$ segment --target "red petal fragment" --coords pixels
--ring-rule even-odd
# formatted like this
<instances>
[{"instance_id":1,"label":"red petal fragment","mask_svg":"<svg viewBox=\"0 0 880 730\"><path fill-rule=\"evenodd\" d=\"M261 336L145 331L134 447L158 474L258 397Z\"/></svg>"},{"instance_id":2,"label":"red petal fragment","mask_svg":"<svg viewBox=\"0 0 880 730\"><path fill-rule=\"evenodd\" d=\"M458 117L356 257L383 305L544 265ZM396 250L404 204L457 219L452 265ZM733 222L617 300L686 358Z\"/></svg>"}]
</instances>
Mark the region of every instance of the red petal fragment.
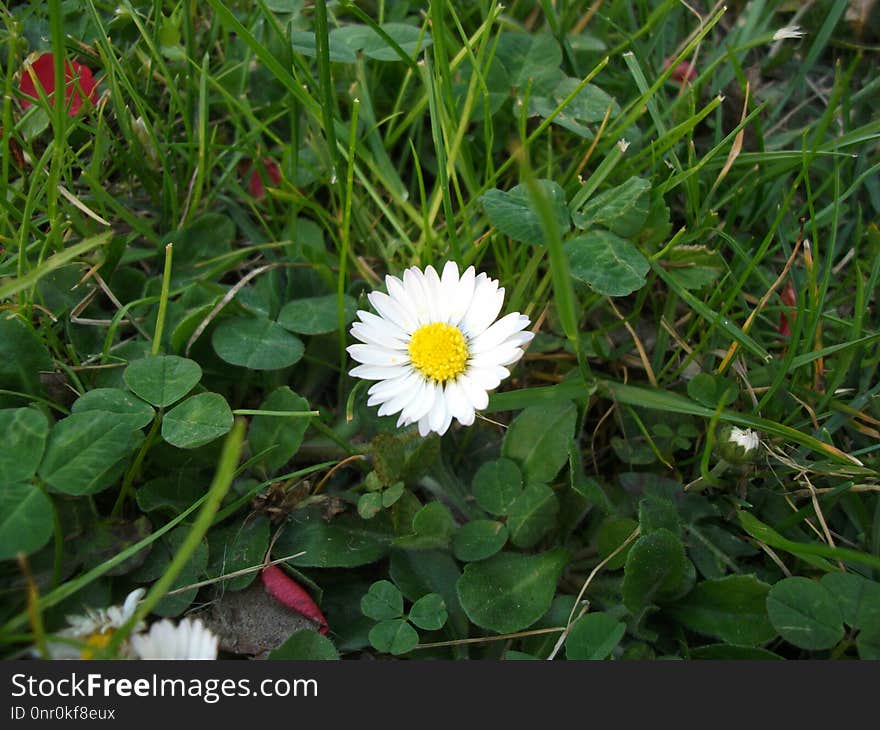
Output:
<instances>
[{"instance_id":1,"label":"red petal fragment","mask_svg":"<svg viewBox=\"0 0 880 730\"><path fill-rule=\"evenodd\" d=\"M248 189L253 198L261 201L265 196L265 188L259 169L255 166L251 174L248 185ZM261 163L265 169L265 175L272 184L276 186L280 184L281 180L281 171L279 166L275 161L270 158L264 158Z\"/></svg>"},{"instance_id":2,"label":"red petal fragment","mask_svg":"<svg viewBox=\"0 0 880 730\"><path fill-rule=\"evenodd\" d=\"M795 291L791 280L788 280L780 295L783 303L789 306L795 306L797 300Z\"/></svg>"},{"instance_id":3,"label":"red petal fragment","mask_svg":"<svg viewBox=\"0 0 880 730\"><path fill-rule=\"evenodd\" d=\"M676 65L670 77L671 79L680 83L690 82L696 75L696 67L691 62L683 61ZM668 58L664 60L664 68L668 68L671 62Z\"/></svg>"},{"instance_id":4,"label":"red petal fragment","mask_svg":"<svg viewBox=\"0 0 880 730\"><path fill-rule=\"evenodd\" d=\"M65 75L65 100L69 116L74 116L80 111L86 99L93 104L97 102L97 86L92 71L87 67L75 61L66 60L64 65ZM37 83L49 99L50 103L54 106L55 100L54 54L44 53L22 70L19 86L19 90L27 96L38 97ZM31 106L32 102L25 98L21 100L24 108Z\"/></svg>"},{"instance_id":5,"label":"red petal fragment","mask_svg":"<svg viewBox=\"0 0 880 730\"><path fill-rule=\"evenodd\" d=\"M326 618L307 592L277 566L270 566L262 570L261 575L265 587L268 593L279 602L309 619L319 624L319 633L326 634L329 628Z\"/></svg>"},{"instance_id":6,"label":"red petal fragment","mask_svg":"<svg viewBox=\"0 0 880 730\"><path fill-rule=\"evenodd\" d=\"M780 313L780 323L778 328L778 332L781 336L786 338L791 336L791 331L789 322L788 318L784 313Z\"/></svg>"}]
</instances>

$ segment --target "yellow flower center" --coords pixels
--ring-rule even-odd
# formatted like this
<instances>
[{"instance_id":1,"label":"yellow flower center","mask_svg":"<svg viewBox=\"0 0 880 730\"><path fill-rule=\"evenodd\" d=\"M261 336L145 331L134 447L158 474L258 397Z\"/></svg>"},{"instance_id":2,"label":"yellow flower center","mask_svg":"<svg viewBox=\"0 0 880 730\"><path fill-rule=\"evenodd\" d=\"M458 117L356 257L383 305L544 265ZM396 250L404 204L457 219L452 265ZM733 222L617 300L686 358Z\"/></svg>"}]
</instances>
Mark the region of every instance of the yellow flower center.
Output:
<instances>
[{"instance_id":1,"label":"yellow flower center","mask_svg":"<svg viewBox=\"0 0 880 730\"><path fill-rule=\"evenodd\" d=\"M94 659L95 655L95 650L104 650L108 645L114 632L113 628L109 628L103 632L97 632L90 635L85 642L86 648L82 650L80 658L84 660Z\"/></svg>"},{"instance_id":2,"label":"yellow flower center","mask_svg":"<svg viewBox=\"0 0 880 730\"><path fill-rule=\"evenodd\" d=\"M457 327L444 323L436 322L419 327L412 335L408 348L411 361L414 367L427 377L441 383L455 378L465 371L469 353L464 336Z\"/></svg>"}]
</instances>

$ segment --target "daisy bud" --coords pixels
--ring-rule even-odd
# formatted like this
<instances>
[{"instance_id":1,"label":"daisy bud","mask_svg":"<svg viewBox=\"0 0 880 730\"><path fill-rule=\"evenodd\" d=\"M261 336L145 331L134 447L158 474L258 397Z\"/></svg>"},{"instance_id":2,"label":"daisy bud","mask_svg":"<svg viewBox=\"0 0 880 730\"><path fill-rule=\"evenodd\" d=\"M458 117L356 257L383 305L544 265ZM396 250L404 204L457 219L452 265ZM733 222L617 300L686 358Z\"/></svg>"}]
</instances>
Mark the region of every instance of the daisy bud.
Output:
<instances>
[{"instance_id":1,"label":"daisy bud","mask_svg":"<svg viewBox=\"0 0 880 730\"><path fill-rule=\"evenodd\" d=\"M774 33L773 40L778 41L788 39L798 39L807 34L799 26L795 25L782 27Z\"/></svg>"},{"instance_id":2,"label":"daisy bud","mask_svg":"<svg viewBox=\"0 0 880 730\"><path fill-rule=\"evenodd\" d=\"M726 423L720 430L716 446L720 456L729 463L741 465L752 463L758 455L761 441L758 432L748 428L744 429Z\"/></svg>"}]
</instances>

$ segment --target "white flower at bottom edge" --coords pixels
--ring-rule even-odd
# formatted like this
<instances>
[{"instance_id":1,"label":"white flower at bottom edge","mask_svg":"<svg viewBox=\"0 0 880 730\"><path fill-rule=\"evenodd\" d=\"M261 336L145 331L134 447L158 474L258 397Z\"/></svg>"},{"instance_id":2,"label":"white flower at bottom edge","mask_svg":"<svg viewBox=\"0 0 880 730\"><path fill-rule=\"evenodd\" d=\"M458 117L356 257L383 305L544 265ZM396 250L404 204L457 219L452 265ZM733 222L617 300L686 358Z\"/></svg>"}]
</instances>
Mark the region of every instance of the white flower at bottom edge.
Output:
<instances>
[{"instance_id":1,"label":"white flower at bottom edge","mask_svg":"<svg viewBox=\"0 0 880 730\"><path fill-rule=\"evenodd\" d=\"M186 618L176 624L166 619L153 623L148 631L131 637L132 648L136 658L144 660L158 659L171 660L216 660L218 648L218 637L206 627L200 619L193 620Z\"/></svg>"},{"instance_id":2,"label":"white flower at bottom edge","mask_svg":"<svg viewBox=\"0 0 880 730\"><path fill-rule=\"evenodd\" d=\"M378 416L400 413L398 427L417 423L421 437L433 432L444 434L454 418L467 427L474 422L475 412L488 406L488 392L511 374L507 367L520 359L535 334L521 331L529 325L529 318L515 311L495 321L502 308L504 291L495 280L469 266L459 277L458 265L447 261L440 276L431 265L423 271L414 266L404 271L402 279L386 275L387 294L373 290L367 297L379 315L364 311L356 312L360 320L352 325L351 334L362 343L347 347L352 358L361 364L350 370L351 375L377 382L369 388L368 406L379 405Z\"/></svg>"},{"instance_id":3,"label":"white flower at bottom edge","mask_svg":"<svg viewBox=\"0 0 880 730\"><path fill-rule=\"evenodd\" d=\"M49 659L91 659L97 650L106 648L115 630L122 626L133 614L145 592L144 588L138 588L127 595L122 606L111 606L107 608L94 610L88 608L85 615L67 617L68 627L58 632L56 636L70 641L47 641ZM123 641L118 650L118 656L123 657L129 656L129 644ZM36 654L35 648L32 653Z\"/></svg>"}]
</instances>

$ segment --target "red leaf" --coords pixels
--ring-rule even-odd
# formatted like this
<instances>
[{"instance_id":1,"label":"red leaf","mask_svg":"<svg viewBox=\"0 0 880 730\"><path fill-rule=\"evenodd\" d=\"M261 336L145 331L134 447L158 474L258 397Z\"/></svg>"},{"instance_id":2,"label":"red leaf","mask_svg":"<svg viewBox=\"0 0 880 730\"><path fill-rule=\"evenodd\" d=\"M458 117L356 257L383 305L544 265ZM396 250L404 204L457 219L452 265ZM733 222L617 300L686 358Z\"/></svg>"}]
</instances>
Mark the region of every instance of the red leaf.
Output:
<instances>
[{"instance_id":1,"label":"red leaf","mask_svg":"<svg viewBox=\"0 0 880 730\"><path fill-rule=\"evenodd\" d=\"M279 602L309 619L319 624L319 633L326 634L329 626L323 614L307 592L277 566L269 566L260 573L265 587L268 593Z\"/></svg>"},{"instance_id":2,"label":"red leaf","mask_svg":"<svg viewBox=\"0 0 880 730\"><path fill-rule=\"evenodd\" d=\"M255 199L260 200L264 198L266 193L260 169L256 166L254 166L249 180L248 187L249 192ZM279 166L275 161L270 158L264 158L261 163L264 168L265 175L272 184L276 186L280 184L281 180L281 171Z\"/></svg>"},{"instance_id":3,"label":"red leaf","mask_svg":"<svg viewBox=\"0 0 880 730\"><path fill-rule=\"evenodd\" d=\"M97 102L97 85L89 68L75 61L65 60L64 68L65 74L65 101L69 115L74 116L79 112L86 100L92 104ZM51 106L55 104L55 83L54 54L45 52L33 62L23 68L18 88L22 94L38 99L37 83L49 99ZM24 109L30 107L33 102L24 97L21 102Z\"/></svg>"}]
</instances>

